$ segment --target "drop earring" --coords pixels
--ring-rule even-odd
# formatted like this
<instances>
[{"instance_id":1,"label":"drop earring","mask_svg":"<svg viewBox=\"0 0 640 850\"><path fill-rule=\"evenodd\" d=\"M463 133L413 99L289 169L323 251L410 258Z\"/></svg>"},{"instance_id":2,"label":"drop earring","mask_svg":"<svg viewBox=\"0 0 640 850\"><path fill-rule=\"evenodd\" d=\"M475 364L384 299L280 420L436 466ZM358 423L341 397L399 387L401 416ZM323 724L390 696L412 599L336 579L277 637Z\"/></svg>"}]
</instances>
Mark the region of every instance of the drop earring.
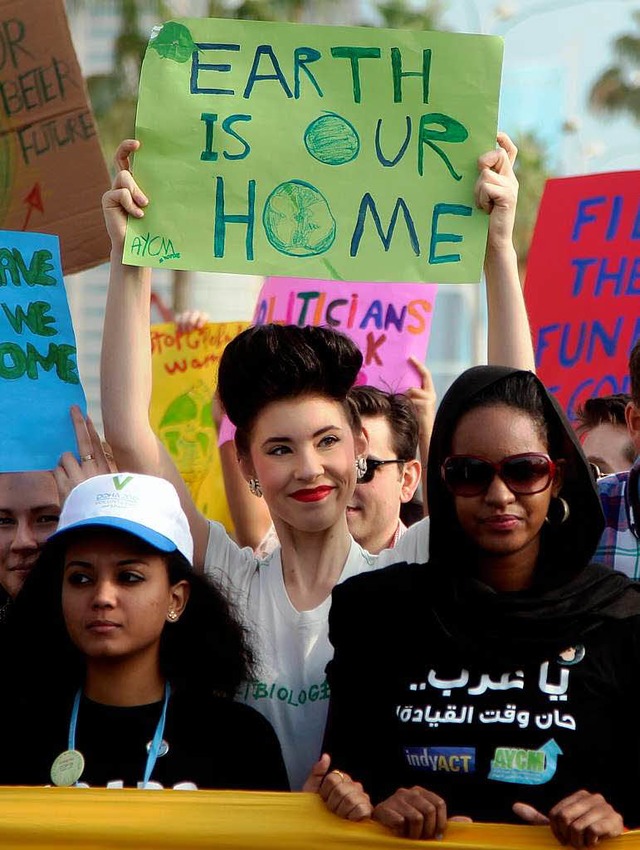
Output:
<instances>
[{"instance_id":1,"label":"drop earring","mask_svg":"<svg viewBox=\"0 0 640 850\"><path fill-rule=\"evenodd\" d=\"M257 478L250 478L248 484L249 488L252 494L257 497L260 498L264 495L259 481Z\"/></svg>"}]
</instances>

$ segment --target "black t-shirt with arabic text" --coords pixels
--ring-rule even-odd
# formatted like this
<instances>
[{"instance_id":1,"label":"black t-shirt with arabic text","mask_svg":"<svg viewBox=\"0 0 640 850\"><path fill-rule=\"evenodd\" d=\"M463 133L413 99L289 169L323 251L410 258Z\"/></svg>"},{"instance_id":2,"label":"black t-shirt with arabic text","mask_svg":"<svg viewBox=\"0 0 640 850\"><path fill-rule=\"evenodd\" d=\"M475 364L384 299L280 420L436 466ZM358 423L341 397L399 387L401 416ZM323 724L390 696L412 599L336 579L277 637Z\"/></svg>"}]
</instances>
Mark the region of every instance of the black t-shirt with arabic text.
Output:
<instances>
[{"instance_id":1,"label":"black t-shirt with arabic text","mask_svg":"<svg viewBox=\"0 0 640 850\"><path fill-rule=\"evenodd\" d=\"M330 637L336 653L328 668L331 698L325 748L332 756L332 766L349 772L379 802L401 787L422 786L446 799L448 815L464 815L483 822L520 822L511 809L514 802L527 802L543 812L579 789L602 793L623 815L627 826L640 826L640 808L635 799L640 783L640 733L638 725L640 678L640 617L609 621L554 657L505 664L497 657L487 664L470 660L448 634L429 604L429 567L404 564L352 579L335 589L330 619Z\"/></svg>"}]
</instances>

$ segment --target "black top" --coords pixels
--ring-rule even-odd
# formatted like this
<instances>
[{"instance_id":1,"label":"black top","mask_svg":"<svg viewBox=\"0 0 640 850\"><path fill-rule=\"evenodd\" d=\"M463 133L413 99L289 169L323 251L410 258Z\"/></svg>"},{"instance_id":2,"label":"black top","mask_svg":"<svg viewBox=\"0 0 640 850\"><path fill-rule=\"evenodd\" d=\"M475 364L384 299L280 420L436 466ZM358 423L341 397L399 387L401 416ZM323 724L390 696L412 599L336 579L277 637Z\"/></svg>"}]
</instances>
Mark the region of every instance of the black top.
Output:
<instances>
[{"instance_id":1,"label":"black top","mask_svg":"<svg viewBox=\"0 0 640 850\"><path fill-rule=\"evenodd\" d=\"M600 792L622 813L628 826L640 825L640 809L630 796L640 783L640 737L637 733L640 671L640 585L603 567L590 565L604 522L597 492L582 450L562 411L535 376L504 367L475 367L460 375L443 398L435 422L428 463L428 492L431 515L429 564L401 565L355 577L334 588L328 631L336 653L328 668L331 698L325 748L332 756L332 767L348 771L379 802L404 785L419 785L439 793L447 802L448 812L482 821L519 822L511 810L513 802L527 802L544 812L568 795L583 788ZM563 463L562 496L571 508L568 521L545 523L540 533L540 550L531 587L517 592L499 593L478 579L478 549L458 522L454 500L441 480L440 467L448 453L458 420L473 406L504 397L506 380L512 395L527 387L536 389L546 425L550 455Z\"/></svg>"},{"instance_id":2,"label":"black top","mask_svg":"<svg viewBox=\"0 0 640 850\"><path fill-rule=\"evenodd\" d=\"M603 794L623 816L628 827L640 826L640 811L635 798L640 782L640 736L637 732L640 703L640 616L605 619L565 653L536 658L531 654L520 664L495 656L492 661L472 653L445 630L429 601L439 589L427 565L399 565L352 579L334 589L329 632L336 654L328 669L331 697L325 748L332 756L332 766L350 772L379 803L398 788L420 785L444 797L450 815L465 815L479 821L520 822L510 810L513 802L526 802L545 812L566 796L582 788Z\"/></svg>"},{"instance_id":3,"label":"black top","mask_svg":"<svg viewBox=\"0 0 640 850\"><path fill-rule=\"evenodd\" d=\"M168 789L179 783L191 783L202 789L288 790L288 782L278 740L270 724L255 710L227 699L178 693L172 695L168 706L164 737L170 749L157 760L150 780ZM143 781L147 757L146 745L153 738L162 708L162 702L134 707L118 707L102 705L83 697L79 709L75 745L85 758L85 770L79 782L98 787L121 781L125 787L135 787ZM0 782L13 785L50 785L50 769L55 757L68 748L68 736L73 698L72 693L68 698L52 703L31 704L21 709L18 719L11 719L12 738L3 754Z\"/></svg>"}]
</instances>

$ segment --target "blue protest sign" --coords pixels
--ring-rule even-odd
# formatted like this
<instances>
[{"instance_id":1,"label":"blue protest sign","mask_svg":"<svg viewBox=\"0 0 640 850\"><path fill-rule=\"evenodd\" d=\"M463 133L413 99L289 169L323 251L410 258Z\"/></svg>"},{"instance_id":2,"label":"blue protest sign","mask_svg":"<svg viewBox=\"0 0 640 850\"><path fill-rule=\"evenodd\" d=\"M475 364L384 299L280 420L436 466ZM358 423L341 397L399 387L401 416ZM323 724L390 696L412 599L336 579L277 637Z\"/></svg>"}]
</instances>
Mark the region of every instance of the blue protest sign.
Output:
<instances>
[{"instance_id":1,"label":"blue protest sign","mask_svg":"<svg viewBox=\"0 0 640 850\"><path fill-rule=\"evenodd\" d=\"M77 366L75 338L63 280L58 237L36 233L0 231L0 420L3 424L0 442L0 472L15 472L53 469L63 451L76 450L76 442L69 411L71 405L78 404L84 413L86 406Z\"/></svg>"}]
</instances>

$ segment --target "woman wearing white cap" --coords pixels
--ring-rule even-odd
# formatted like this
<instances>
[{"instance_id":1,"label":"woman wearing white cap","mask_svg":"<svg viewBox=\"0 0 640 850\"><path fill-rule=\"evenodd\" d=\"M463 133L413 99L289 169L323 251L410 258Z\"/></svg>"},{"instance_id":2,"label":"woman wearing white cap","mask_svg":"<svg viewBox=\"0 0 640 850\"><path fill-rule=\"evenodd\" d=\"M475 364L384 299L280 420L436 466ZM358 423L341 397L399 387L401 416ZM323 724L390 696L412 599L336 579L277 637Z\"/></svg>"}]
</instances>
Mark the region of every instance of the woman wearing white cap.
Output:
<instances>
[{"instance_id":1,"label":"woman wearing white cap","mask_svg":"<svg viewBox=\"0 0 640 850\"><path fill-rule=\"evenodd\" d=\"M222 788L282 790L288 786L278 740L268 722L255 711L232 700L236 690L251 672L252 658L244 633L219 591L192 571L193 542L177 493L169 482L149 476L124 473L96 476L75 487L64 505L57 532L50 538L15 607L10 636L16 669L28 671L16 689L24 703L14 715L19 725L4 753L0 777L4 783L143 787Z\"/></svg>"}]
</instances>

